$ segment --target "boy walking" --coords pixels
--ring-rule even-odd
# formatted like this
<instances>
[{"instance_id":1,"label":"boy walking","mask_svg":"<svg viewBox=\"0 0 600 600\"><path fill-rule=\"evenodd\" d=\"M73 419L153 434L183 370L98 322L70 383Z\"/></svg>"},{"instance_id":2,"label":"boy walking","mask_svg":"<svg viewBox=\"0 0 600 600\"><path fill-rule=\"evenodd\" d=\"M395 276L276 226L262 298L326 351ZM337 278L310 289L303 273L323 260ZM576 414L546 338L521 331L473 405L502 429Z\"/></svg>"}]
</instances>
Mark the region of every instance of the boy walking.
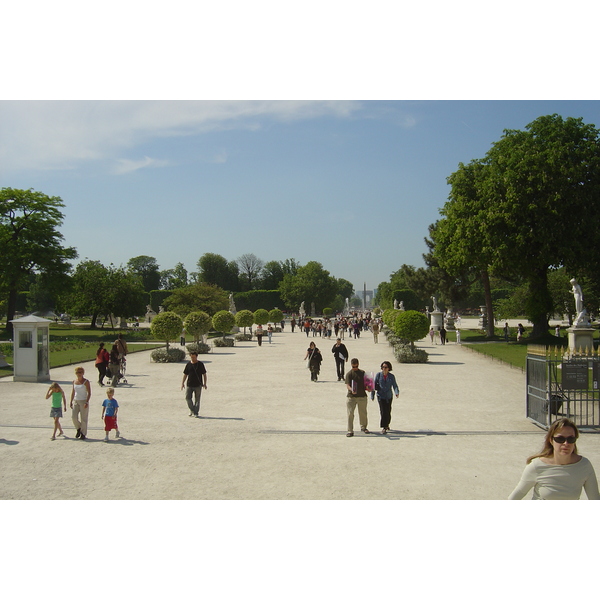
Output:
<instances>
[{"instance_id":1,"label":"boy walking","mask_svg":"<svg viewBox=\"0 0 600 600\"><path fill-rule=\"evenodd\" d=\"M109 432L113 429L117 430L116 431L115 439L120 437L120 433L118 429L117 416L119 406L114 396L114 388L111 387L107 389L107 394L108 398L103 401L102 406L102 418L105 424L105 442L109 442Z\"/></svg>"}]
</instances>

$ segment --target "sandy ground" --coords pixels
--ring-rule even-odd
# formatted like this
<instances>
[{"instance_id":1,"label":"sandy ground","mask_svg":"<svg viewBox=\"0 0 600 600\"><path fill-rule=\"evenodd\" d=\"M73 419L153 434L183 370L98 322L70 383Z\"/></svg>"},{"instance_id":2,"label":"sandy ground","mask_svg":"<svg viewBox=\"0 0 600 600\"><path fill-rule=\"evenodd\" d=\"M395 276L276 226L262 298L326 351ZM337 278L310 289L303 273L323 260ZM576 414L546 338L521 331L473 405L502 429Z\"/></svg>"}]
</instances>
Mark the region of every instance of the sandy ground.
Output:
<instances>
[{"instance_id":1,"label":"sandy ground","mask_svg":"<svg viewBox=\"0 0 600 600\"><path fill-rule=\"evenodd\" d=\"M397 365L384 336L377 345L369 333L344 341L351 355L360 359L362 369L376 372L382 360L391 360L402 394L394 402L390 435L380 435L378 403L369 401L369 436L360 433L356 414L356 436L346 439L345 386L336 380L331 341L290 331L289 325L283 333L274 335L272 344L240 343L232 349L217 349L201 357L208 371L208 390L202 394L201 419L190 418L180 386L184 364L154 364L147 351L129 356L126 385L119 386L115 395L120 405L119 422L123 438L105 443L100 408L104 390L97 385L93 362L83 364L93 384L88 441L76 440L69 410L62 421L68 438L51 441L52 423L45 394L48 385L14 382L8 378L0 380L0 499L505 499L519 480L526 456L540 448L544 432L525 419L525 374L451 344L432 346L425 340L417 344L431 353L429 365ZM319 382L313 383L303 358L309 342L314 339L325 357ZM600 467L600 436L589 434L580 442L580 451ZM62 367L50 373L70 394L73 367Z\"/></svg>"}]
</instances>

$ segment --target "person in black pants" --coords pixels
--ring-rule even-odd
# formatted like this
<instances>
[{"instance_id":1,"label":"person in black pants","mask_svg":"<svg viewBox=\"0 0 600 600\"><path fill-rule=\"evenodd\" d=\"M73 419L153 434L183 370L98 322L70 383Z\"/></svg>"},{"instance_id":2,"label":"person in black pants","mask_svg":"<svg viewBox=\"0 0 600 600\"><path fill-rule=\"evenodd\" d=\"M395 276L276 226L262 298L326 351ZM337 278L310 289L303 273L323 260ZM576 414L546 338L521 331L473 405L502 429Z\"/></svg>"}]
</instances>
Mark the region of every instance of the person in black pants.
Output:
<instances>
[{"instance_id":1,"label":"person in black pants","mask_svg":"<svg viewBox=\"0 0 600 600\"><path fill-rule=\"evenodd\" d=\"M341 343L341 339L337 337L336 343L332 348L332 352L335 358L338 381L344 381L344 365L348 360L348 353L347 349L345 345Z\"/></svg>"}]
</instances>

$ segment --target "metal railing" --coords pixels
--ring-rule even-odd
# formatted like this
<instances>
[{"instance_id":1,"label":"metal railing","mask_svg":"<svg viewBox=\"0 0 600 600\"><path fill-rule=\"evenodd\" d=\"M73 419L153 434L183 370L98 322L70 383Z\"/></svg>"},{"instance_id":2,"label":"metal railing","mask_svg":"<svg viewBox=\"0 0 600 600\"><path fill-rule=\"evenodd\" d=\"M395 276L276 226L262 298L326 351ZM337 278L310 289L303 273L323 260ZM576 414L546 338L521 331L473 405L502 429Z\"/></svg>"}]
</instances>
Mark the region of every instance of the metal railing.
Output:
<instances>
[{"instance_id":1,"label":"metal railing","mask_svg":"<svg viewBox=\"0 0 600 600\"><path fill-rule=\"evenodd\" d=\"M530 346L528 350L526 372L526 417L541 427L547 428L557 418L566 417L572 420L580 428L600 428L600 353L590 350L575 352L561 347Z\"/></svg>"}]
</instances>

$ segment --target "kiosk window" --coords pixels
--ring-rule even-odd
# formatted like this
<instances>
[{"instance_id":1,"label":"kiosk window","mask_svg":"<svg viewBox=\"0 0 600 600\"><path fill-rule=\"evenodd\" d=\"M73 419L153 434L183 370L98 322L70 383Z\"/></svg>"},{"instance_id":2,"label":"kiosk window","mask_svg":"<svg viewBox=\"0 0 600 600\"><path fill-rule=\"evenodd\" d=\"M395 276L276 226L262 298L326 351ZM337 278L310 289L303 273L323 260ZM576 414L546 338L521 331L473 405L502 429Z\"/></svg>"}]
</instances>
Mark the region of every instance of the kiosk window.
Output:
<instances>
[{"instance_id":1,"label":"kiosk window","mask_svg":"<svg viewBox=\"0 0 600 600\"><path fill-rule=\"evenodd\" d=\"M32 332L30 331L22 331L20 332L19 333L19 347L22 348L32 348Z\"/></svg>"}]
</instances>

